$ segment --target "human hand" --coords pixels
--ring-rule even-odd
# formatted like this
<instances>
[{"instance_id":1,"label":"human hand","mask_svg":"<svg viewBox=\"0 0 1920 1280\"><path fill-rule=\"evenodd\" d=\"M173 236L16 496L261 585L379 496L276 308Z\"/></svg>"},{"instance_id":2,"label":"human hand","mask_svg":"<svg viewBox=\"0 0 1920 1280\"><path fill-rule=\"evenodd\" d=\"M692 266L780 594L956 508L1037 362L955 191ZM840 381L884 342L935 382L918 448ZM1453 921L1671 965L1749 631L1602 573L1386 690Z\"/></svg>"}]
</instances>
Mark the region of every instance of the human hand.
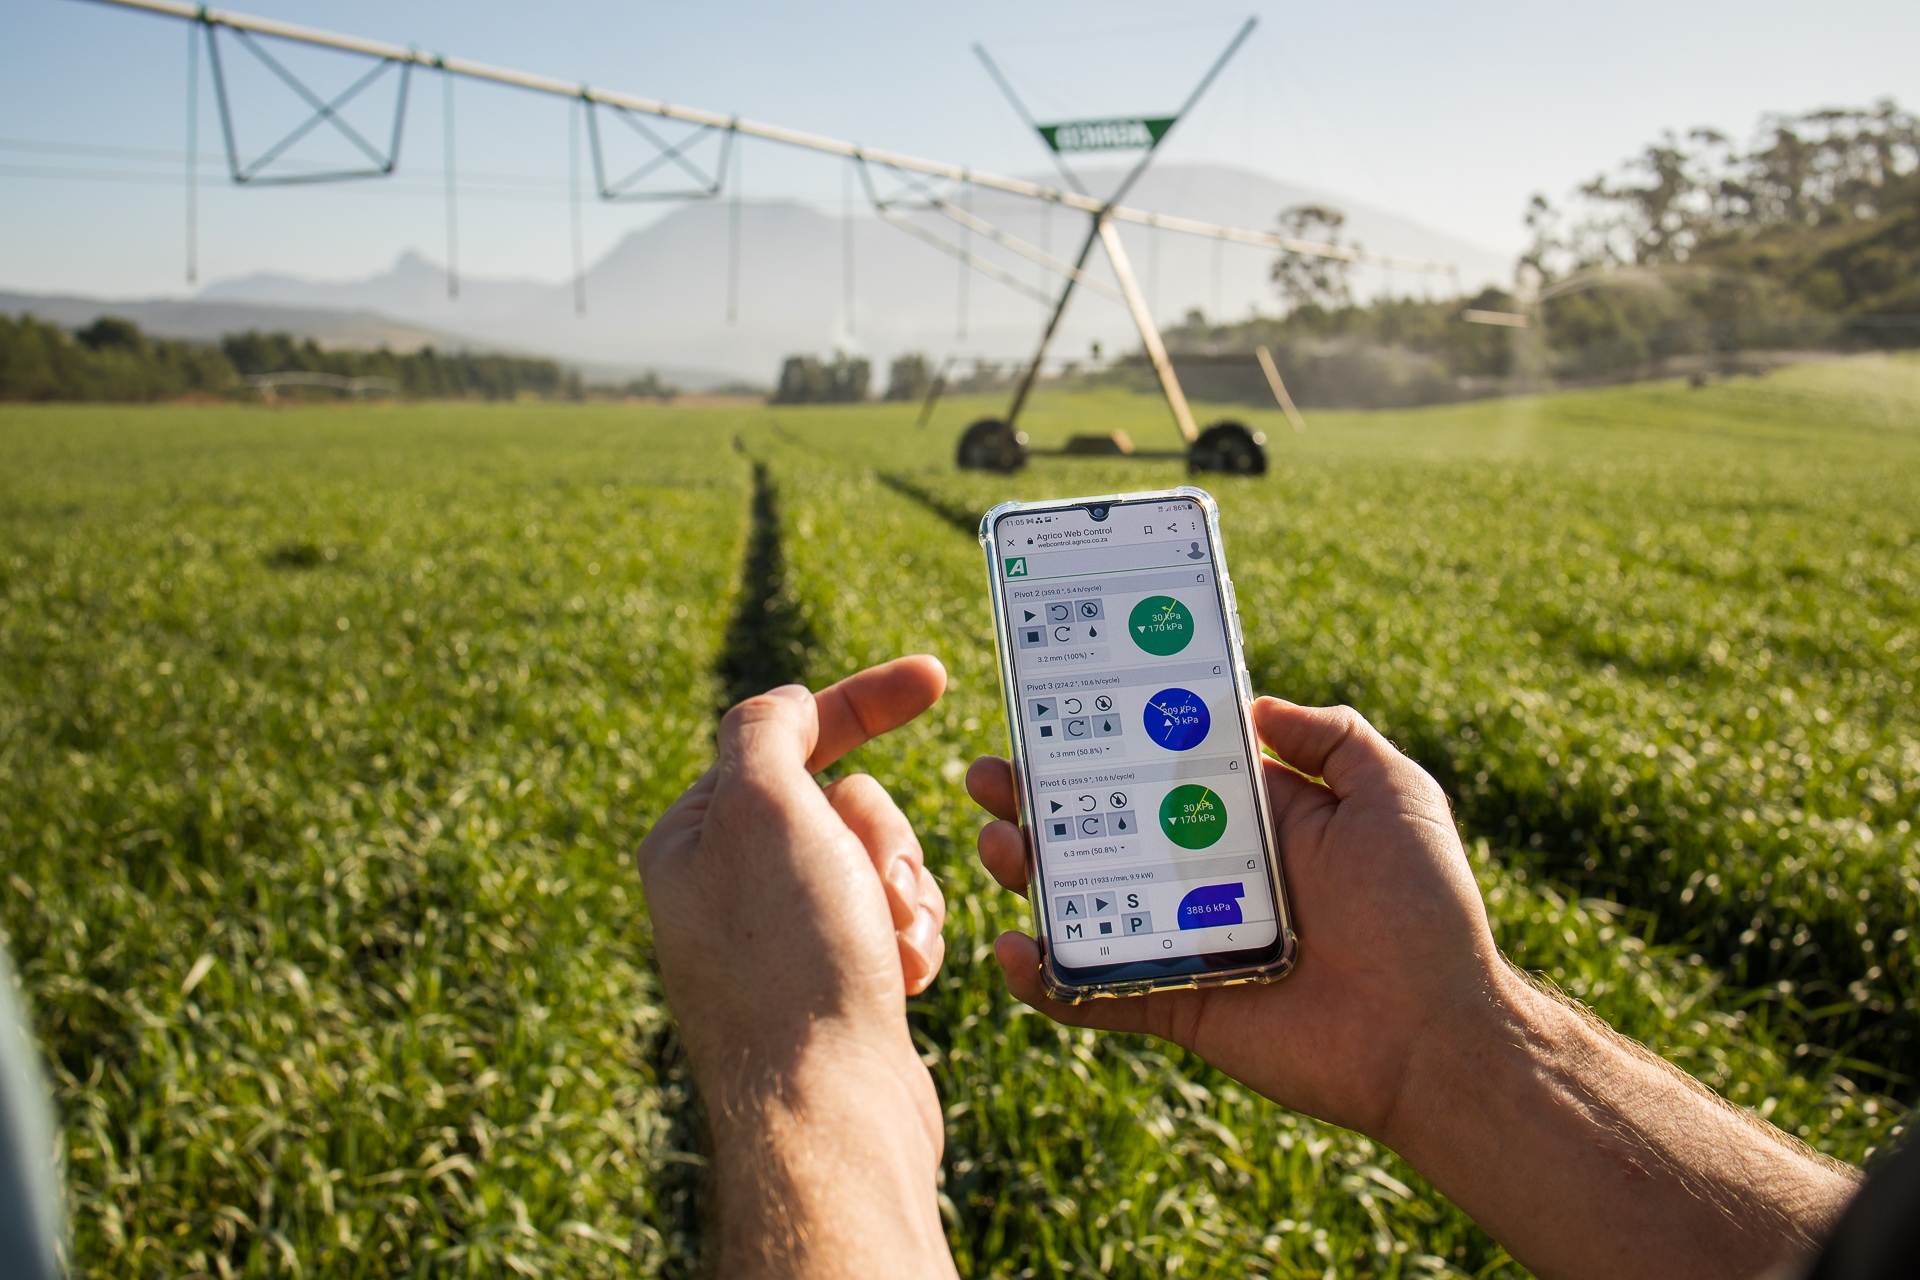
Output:
<instances>
[{"instance_id":1,"label":"human hand","mask_svg":"<svg viewBox=\"0 0 1920 1280\"><path fill-rule=\"evenodd\" d=\"M936 659L903 658L859 673L816 695L791 685L742 701L721 721L718 762L663 815L638 850L658 965L712 1125L719 1175L722 1272L909 1274L951 1270L934 1198L943 1136L938 1098L907 1032L904 1000L930 983L943 958L944 902L906 818L872 777L852 774L822 788L810 776L857 746L916 717L942 694L946 674Z\"/></svg>"},{"instance_id":2,"label":"human hand","mask_svg":"<svg viewBox=\"0 0 1920 1280\"><path fill-rule=\"evenodd\" d=\"M1062 1004L1048 998L1040 981L1038 943L1021 933L1002 934L995 950L1014 996L1066 1025L1153 1034L1182 1045L1274 1101L1348 1127L1386 1138L1409 1065L1431 1028L1459 1018L1516 979L1501 960L1445 797L1435 781L1349 708L1315 709L1264 697L1254 704L1254 723L1263 743L1289 766L1263 761L1277 840L1301 943L1296 969L1282 982ZM1024 836L1015 824L1014 777L1004 758L977 759L966 778L970 795L997 817L978 836L981 861L1001 884L1021 894L1028 888Z\"/></svg>"},{"instance_id":3,"label":"human hand","mask_svg":"<svg viewBox=\"0 0 1920 1280\"><path fill-rule=\"evenodd\" d=\"M1832 1227L1853 1188L1848 1172L1702 1090L1698 1083L1581 1010L1533 987L1499 955L1446 801L1436 782L1349 708L1311 709L1264 697L1252 709L1261 742L1290 767L1263 760L1275 831L1302 940L1296 970L1282 982L1061 1005L1045 997L1034 939L1003 933L995 949L1015 996L1067 1025L1152 1033L1182 1045L1276 1102L1371 1135L1400 1153L1537 1276L1748 1277L1806 1255ZM1008 762L990 756L974 762L968 788L998 818L980 833L981 860L1006 887L1025 891L1026 869Z\"/></svg>"}]
</instances>

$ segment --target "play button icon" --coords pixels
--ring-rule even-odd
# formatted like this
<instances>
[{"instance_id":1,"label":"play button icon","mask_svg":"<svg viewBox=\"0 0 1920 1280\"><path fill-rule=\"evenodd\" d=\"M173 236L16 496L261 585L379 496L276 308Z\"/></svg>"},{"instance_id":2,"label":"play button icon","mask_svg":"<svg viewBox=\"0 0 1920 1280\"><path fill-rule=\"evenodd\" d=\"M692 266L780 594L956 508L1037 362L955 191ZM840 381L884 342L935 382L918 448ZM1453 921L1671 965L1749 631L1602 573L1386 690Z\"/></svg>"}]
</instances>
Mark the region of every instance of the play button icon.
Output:
<instances>
[{"instance_id":1,"label":"play button icon","mask_svg":"<svg viewBox=\"0 0 1920 1280\"><path fill-rule=\"evenodd\" d=\"M1035 621L1038 615L1030 610L1024 610L1024 621L1029 622Z\"/></svg>"},{"instance_id":2,"label":"play button icon","mask_svg":"<svg viewBox=\"0 0 1920 1280\"><path fill-rule=\"evenodd\" d=\"M1059 812L1064 807L1059 801L1050 801L1051 807L1050 812L1055 813Z\"/></svg>"}]
</instances>

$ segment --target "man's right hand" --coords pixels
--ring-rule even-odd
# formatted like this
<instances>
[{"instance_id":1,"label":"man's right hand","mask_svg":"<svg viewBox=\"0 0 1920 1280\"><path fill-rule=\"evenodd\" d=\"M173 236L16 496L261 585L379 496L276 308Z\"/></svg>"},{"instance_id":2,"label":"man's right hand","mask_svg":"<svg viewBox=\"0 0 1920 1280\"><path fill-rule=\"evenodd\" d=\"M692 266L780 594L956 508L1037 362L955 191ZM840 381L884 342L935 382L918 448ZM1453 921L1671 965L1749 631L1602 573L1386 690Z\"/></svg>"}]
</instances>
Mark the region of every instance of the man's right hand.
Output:
<instances>
[{"instance_id":1,"label":"man's right hand","mask_svg":"<svg viewBox=\"0 0 1920 1280\"><path fill-rule=\"evenodd\" d=\"M1265 761L1266 780L1302 947L1296 972L1279 984L1171 992L1070 1006L1048 999L1040 982L1038 943L1021 933L1002 934L995 949L1014 995L1065 1024L1117 1031L1145 1031L1180 1044L1270 1098L1350 1128L1381 1135L1388 1127L1412 1058L1431 1027L1460 1017L1513 977L1500 958L1445 796L1434 781L1349 708L1311 709L1265 698L1254 704L1255 723L1264 743L1292 767ZM1004 759L985 757L974 763L966 782L974 799L1000 819L981 830L978 848L986 868L1008 889L1027 892L1024 837L1016 825L1012 771Z\"/></svg>"}]
</instances>

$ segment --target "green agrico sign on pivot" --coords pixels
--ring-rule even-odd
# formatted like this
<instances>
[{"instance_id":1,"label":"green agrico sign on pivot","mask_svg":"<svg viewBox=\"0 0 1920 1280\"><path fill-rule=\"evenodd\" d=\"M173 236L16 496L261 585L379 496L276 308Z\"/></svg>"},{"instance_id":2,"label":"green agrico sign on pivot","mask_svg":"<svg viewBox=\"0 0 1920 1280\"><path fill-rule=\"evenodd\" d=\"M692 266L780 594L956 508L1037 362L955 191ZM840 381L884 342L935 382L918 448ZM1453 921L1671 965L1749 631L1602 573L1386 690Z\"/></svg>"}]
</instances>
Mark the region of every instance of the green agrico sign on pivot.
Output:
<instances>
[{"instance_id":1,"label":"green agrico sign on pivot","mask_svg":"<svg viewBox=\"0 0 1920 1280\"><path fill-rule=\"evenodd\" d=\"M1058 123L1037 126L1049 148L1057 152L1133 149L1147 149L1155 146L1173 125L1176 117L1160 118L1128 118Z\"/></svg>"}]
</instances>

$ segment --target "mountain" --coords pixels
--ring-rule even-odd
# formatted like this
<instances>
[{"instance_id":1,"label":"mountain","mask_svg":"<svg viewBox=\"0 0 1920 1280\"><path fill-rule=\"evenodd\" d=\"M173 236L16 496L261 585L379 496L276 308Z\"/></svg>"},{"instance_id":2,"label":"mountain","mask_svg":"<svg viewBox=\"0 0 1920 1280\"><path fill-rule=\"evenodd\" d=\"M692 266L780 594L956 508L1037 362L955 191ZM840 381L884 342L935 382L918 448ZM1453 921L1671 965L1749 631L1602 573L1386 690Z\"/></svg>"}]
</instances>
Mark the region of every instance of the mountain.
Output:
<instances>
[{"instance_id":1,"label":"mountain","mask_svg":"<svg viewBox=\"0 0 1920 1280\"><path fill-rule=\"evenodd\" d=\"M212 285L201 293L202 299L348 310L367 309L432 325L457 325L475 318L507 317L539 301L553 286L539 281L470 279L461 280L457 299L449 298L446 268L409 250L384 274L363 280L339 282L312 281L285 274L265 273Z\"/></svg>"},{"instance_id":2,"label":"mountain","mask_svg":"<svg viewBox=\"0 0 1920 1280\"><path fill-rule=\"evenodd\" d=\"M463 277L458 300L447 299L444 269L409 251L388 271L361 281L315 282L284 275L259 275L209 285L201 301L375 312L424 329L464 334L483 344L617 370L681 371L690 384L726 375L768 382L787 353L848 348L882 361L904 349L1006 360L1028 354L1046 315L1043 304L983 275L965 272L954 258L867 213L853 219L854 316L846 317L842 219L792 200L743 202L737 321L727 322L730 205L722 200L684 204L629 234L586 272L586 314L576 314L573 284ZM1151 170L1127 198L1130 205L1247 227L1271 227L1280 208L1310 201L1343 209L1349 240L1386 252L1456 262L1466 289L1510 277L1510 264L1499 255L1394 215L1242 170L1212 165L1170 165ZM1266 278L1271 252L1127 226L1122 235L1156 317L1169 324L1194 307L1229 318L1276 306ZM1013 234L1071 259L1085 231L1086 217L976 190L972 212ZM1095 340L1111 353L1139 341L1123 308L1105 298L1083 294L1070 309L1053 350L1063 357L1084 357ZM1057 286L1041 269L934 214L920 214L918 223L1049 292ZM1117 171L1093 170L1084 176L1095 192L1111 187ZM1423 282L1405 273L1384 282L1397 291L1418 293ZM1366 271L1355 280L1363 297L1383 286L1378 271ZM1437 297L1451 290L1450 280L1428 281ZM1090 274L1110 278L1098 251Z\"/></svg>"}]
</instances>

